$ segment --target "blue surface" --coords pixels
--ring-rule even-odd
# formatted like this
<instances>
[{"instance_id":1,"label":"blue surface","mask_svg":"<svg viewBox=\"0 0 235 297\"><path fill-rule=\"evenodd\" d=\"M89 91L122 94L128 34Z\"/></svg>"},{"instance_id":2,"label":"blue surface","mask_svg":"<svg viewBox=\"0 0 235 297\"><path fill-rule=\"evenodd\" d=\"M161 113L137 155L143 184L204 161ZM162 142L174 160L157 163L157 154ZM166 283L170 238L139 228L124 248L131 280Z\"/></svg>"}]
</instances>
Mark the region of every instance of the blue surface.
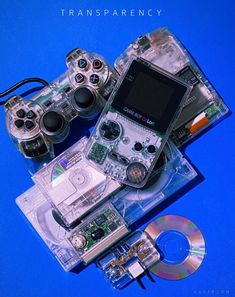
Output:
<instances>
[{"instance_id":1,"label":"blue surface","mask_svg":"<svg viewBox=\"0 0 235 297\"><path fill-rule=\"evenodd\" d=\"M167 264L172 265L176 265L182 263L186 258L189 254L190 246L189 242L186 236L182 233L178 231L174 230L167 230L160 234L160 235L156 240L156 244L159 249L160 253L164 256L163 257L162 261Z\"/></svg>"},{"instance_id":2,"label":"blue surface","mask_svg":"<svg viewBox=\"0 0 235 297\"><path fill-rule=\"evenodd\" d=\"M161 214L178 214L193 220L200 228L205 237L207 249L207 254L201 267L195 274L181 281L172 282L156 278L156 284L150 283L147 278L143 280L148 290L142 291L135 282L121 292L113 290L93 264L79 274L65 273L51 256L38 236L31 229L15 204L15 198L32 185L23 160L8 136L4 126L4 113L2 107L0 111L1 180L0 253L0 297L89 296L101 297L108 296L172 296L176 297L207 296L235 296L235 259L234 255L235 247L234 235L235 223L234 217L235 209L234 199L235 195L235 115L231 116L209 131L187 147L186 154L206 179L165 210ZM0 90L5 89L23 78L31 76L40 76L50 81L65 70L65 53L77 46L101 53L111 64L124 48L139 35L164 25L168 26L183 42L191 52L231 109L235 110L234 92L235 80L235 5L233 0L221 1L204 0L192 1L181 0L135 1L69 1L42 0L38 1L13 0L0 2ZM126 9L137 8L162 9L162 15L150 17L113 17L109 16L91 17L76 17L60 16L60 8Z\"/></svg>"}]
</instances>

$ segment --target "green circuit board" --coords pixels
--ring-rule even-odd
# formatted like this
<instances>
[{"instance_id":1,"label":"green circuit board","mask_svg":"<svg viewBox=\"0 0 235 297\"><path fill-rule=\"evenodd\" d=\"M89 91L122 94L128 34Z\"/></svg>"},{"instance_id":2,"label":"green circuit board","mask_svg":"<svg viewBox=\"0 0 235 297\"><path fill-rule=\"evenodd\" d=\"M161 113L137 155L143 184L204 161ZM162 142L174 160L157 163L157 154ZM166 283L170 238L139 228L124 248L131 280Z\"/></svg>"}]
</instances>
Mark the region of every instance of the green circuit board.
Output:
<instances>
[{"instance_id":1,"label":"green circuit board","mask_svg":"<svg viewBox=\"0 0 235 297\"><path fill-rule=\"evenodd\" d=\"M87 251L93 246L97 243L102 240L123 225L123 223L118 215L115 210L110 208L106 208L90 221L79 229L79 230L74 232L69 238L69 240L74 247L81 255ZM78 246L74 243L78 239L83 240L84 246Z\"/></svg>"}]
</instances>

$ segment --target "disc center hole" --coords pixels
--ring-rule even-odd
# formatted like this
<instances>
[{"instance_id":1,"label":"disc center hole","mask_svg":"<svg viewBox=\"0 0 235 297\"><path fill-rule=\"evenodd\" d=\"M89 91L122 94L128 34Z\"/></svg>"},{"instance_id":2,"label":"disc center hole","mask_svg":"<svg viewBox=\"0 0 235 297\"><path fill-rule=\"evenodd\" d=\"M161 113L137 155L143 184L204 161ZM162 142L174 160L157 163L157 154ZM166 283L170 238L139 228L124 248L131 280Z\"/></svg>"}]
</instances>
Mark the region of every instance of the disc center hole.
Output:
<instances>
[{"instance_id":1,"label":"disc center hole","mask_svg":"<svg viewBox=\"0 0 235 297\"><path fill-rule=\"evenodd\" d=\"M156 245L161 255L162 259L162 261L168 264L172 265L176 265L184 261L187 257L189 253L190 247L189 242L186 236L183 234L177 231L173 230L168 230L160 234L156 241Z\"/></svg>"}]
</instances>

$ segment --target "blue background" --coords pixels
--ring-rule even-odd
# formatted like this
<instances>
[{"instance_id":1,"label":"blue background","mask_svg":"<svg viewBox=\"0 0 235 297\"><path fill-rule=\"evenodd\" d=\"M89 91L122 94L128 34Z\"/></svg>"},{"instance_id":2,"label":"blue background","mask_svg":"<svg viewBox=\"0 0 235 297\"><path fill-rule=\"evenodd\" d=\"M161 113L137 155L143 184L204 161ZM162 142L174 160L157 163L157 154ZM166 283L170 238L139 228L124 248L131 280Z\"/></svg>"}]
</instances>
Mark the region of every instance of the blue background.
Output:
<instances>
[{"instance_id":1,"label":"blue background","mask_svg":"<svg viewBox=\"0 0 235 297\"><path fill-rule=\"evenodd\" d=\"M156 283L152 284L146 278L142 279L147 287L146 291L141 290L135 282L122 291L113 290L93 263L78 275L73 273L65 273L51 256L40 239L31 229L15 204L15 198L32 185L26 166L9 137L4 126L4 113L1 107L0 142L1 185L0 192L0 297L75 296L162 296L186 297L197 296L235 296L234 252L235 248L234 232L235 190L234 182L235 176L235 116L231 116L203 135L187 147L185 152L204 177L203 181L166 209L160 214L176 214L188 217L199 226L205 237L207 248L207 255L201 267L196 273L184 280L172 282L156 278ZM152 30L160 26L166 25L180 38L196 59L201 67L222 96L232 111L235 110L234 92L235 80L235 8L234 1L208 1L203 0L193 1L180 0L174 1L133 1L73 1L67 0L62 1L42 0L38 1L13 0L0 2L0 89L3 90L25 77L34 76L42 77L50 81L66 70L64 55L75 46L100 53L112 64L116 56L120 54L131 41L141 34ZM60 8L101 8L117 9L144 8L162 9L162 17L60 17Z\"/></svg>"}]
</instances>

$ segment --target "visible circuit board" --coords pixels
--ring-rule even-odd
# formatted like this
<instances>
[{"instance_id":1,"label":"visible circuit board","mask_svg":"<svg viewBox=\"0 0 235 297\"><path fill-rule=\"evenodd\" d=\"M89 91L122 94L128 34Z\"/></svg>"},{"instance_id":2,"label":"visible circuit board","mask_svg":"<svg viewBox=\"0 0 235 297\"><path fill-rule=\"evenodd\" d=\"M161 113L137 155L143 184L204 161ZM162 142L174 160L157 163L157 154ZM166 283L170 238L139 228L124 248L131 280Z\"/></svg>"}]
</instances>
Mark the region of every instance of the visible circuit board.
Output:
<instances>
[{"instance_id":1,"label":"visible circuit board","mask_svg":"<svg viewBox=\"0 0 235 297\"><path fill-rule=\"evenodd\" d=\"M92 147L89 153L88 158L93 161L94 161L99 164L102 164L104 161L108 153L108 149L103 145L96 142Z\"/></svg>"},{"instance_id":2,"label":"visible circuit board","mask_svg":"<svg viewBox=\"0 0 235 297\"><path fill-rule=\"evenodd\" d=\"M123 220L111 204L107 206L100 211L96 213L96 215L91 216L91 219L87 219L84 225L77 227L69 237L69 241L86 263L92 259L99 254L99 247L103 248L109 246L117 240L122 236L126 234L128 231Z\"/></svg>"},{"instance_id":3,"label":"visible circuit board","mask_svg":"<svg viewBox=\"0 0 235 297\"><path fill-rule=\"evenodd\" d=\"M111 249L106 255L97 261L97 265L102 269L105 274L106 278L110 281L113 287L117 288L121 288L125 286L130 282L135 279L138 281L141 286L144 286L140 280L141 274L146 274L152 279L148 274L147 269L150 267L160 259L160 255L155 247L154 243L151 240L145 232L138 231L123 240L118 244Z\"/></svg>"}]
</instances>

